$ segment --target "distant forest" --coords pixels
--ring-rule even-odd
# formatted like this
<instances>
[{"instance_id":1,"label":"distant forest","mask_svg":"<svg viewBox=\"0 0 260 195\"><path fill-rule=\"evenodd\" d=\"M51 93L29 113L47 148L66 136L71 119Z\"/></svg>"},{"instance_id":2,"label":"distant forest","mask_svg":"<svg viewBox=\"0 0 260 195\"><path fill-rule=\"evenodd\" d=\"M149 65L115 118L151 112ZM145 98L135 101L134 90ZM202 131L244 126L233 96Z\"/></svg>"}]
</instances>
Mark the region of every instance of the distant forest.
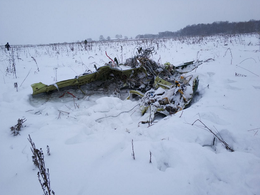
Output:
<instances>
[{"instance_id":1,"label":"distant forest","mask_svg":"<svg viewBox=\"0 0 260 195\"><path fill-rule=\"evenodd\" d=\"M189 25L184 28L180 30L175 32L168 31L162 32L157 33L159 34L151 34L137 35L136 37L137 39L148 38L148 39L153 38L167 38L185 36L207 36L221 34L236 34L253 33L260 32L260 20L256 21L257 20L251 20L247 22L233 22L231 23L227 21L223 22L215 22L211 24L199 24Z\"/></svg>"}]
</instances>

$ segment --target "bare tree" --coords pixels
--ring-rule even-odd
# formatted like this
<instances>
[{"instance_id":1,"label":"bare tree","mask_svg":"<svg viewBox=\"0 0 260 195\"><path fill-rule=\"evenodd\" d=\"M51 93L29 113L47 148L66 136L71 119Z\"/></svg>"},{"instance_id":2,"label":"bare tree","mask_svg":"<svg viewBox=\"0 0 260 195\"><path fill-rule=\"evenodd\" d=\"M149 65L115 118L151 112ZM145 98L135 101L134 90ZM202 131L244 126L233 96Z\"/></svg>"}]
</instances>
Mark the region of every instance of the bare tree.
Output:
<instances>
[{"instance_id":1,"label":"bare tree","mask_svg":"<svg viewBox=\"0 0 260 195\"><path fill-rule=\"evenodd\" d=\"M122 37L123 36L118 34L114 37L117 39L121 39Z\"/></svg>"},{"instance_id":2,"label":"bare tree","mask_svg":"<svg viewBox=\"0 0 260 195\"><path fill-rule=\"evenodd\" d=\"M104 40L104 36L102 35L100 35L99 38L100 41L103 41Z\"/></svg>"}]
</instances>

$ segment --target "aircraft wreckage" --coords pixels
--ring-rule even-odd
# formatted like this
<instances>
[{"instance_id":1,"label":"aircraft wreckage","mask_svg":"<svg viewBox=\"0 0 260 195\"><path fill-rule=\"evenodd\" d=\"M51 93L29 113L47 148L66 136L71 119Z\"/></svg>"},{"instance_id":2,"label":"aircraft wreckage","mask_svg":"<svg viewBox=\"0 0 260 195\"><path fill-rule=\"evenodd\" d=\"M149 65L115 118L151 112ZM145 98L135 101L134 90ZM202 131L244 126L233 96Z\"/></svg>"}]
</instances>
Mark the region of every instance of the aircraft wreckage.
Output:
<instances>
[{"instance_id":1,"label":"aircraft wreckage","mask_svg":"<svg viewBox=\"0 0 260 195\"><path fill-rule=\"evenodd\" d=\"M89 90L95 91L99 89L116 91L127 90L129 95L126 99L139 99L142 115L148 112L152 115L149 117L153 119L156 113L161 113L165 115L173 114L190 106L192 100L198 88L199 82L199 78L191 74L186 75L204 62L200 61L192 61L184 63L178 66L174 66L169 63L163 65L159 65L149 57L153 54L153 48L143 49L138 47L138 51L134 57L126 60L125 64L119 65L108 56L111 61L103 66L95 69L96 71L78 76L74 78L57 82L51 85L46 85L40 82L32 84L31 86L33 90L33 97L36 98L38 94L46 93L48 94L57 91L72 89L79 89L84 95Z\"/></svg>"}]
</instances>

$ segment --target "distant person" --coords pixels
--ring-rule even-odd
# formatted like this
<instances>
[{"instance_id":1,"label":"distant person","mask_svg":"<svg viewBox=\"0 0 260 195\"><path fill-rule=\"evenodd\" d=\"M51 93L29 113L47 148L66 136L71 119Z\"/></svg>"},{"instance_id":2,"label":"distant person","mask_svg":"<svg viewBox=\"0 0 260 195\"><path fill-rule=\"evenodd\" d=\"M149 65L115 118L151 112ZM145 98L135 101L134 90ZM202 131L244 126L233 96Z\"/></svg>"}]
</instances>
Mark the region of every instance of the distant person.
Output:
<instances>
[{"instance_id":1,"label":"distant person","mask_svg":"<svg viewBox=\"0 0 260 195\"><path fill-rule=\"evenodd\" d=\"M10 47L9 43L7 41L7 45L6 43L5 47L9 52Z\"/></svg>"}]
</instances>

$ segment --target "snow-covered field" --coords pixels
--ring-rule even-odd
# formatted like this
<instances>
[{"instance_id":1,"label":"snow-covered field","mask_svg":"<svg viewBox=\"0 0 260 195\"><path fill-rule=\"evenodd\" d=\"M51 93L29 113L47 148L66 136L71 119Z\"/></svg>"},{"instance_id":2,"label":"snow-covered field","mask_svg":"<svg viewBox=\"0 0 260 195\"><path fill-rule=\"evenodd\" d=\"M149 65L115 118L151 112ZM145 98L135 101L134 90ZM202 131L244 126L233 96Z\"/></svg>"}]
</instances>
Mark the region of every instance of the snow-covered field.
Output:
<instances>
[{"instance_id":1,"label":"snow-covered field","mask_svg":"<svg viewBox=\"0 0 260 195\"><path fill-rule=\"evenodd\" d=\"M0 133L0 195L28 195L43 194L37 175L38 169L33 165L28 135L30 135L37 148L43 148L46 166L50 171L50 181L52 190L58 195L145 195L170 195L174 194L183 195L226 195L260 195L260 54L259 35L197 37L175 40L168 39L162 40L126 41L95 43L86 45L72 44L41 46L15 46L8 52L2 47L0 51L0 118L1 122ZM41 82L45 84L52 84L58 81L72 78L94 68L94 64L102 66L109 61L105 54L105 50L112 58L117 57L120 63L135 55L137 46L145 48L153 46L156 51L152 57L154 61L163 64L167 62L177 65L187 61L212 59L193 70L200 78L199 93L191 107L174 115L156 120L151 126L139 123L142 119L137 101L126 100L115 97L110 97L99 94L77 94L77 99L68 94L60 98L32 98L31 84ZM224 139L235 151L230 153L219 141L214 147L206 146L213 142L213 135L198 121L192 125L197 119L201 120L206 126ZM16 125L18 118L26 118L24 125L18 137L11 134L10 127ZM14 61L16 69L16 76L11 65ZM51 155L47 155L47 145L49 146ZM13 86L17 82L18 90ZM134 150L135 160L132 155Z\"/></svg>"}]
</instances>

